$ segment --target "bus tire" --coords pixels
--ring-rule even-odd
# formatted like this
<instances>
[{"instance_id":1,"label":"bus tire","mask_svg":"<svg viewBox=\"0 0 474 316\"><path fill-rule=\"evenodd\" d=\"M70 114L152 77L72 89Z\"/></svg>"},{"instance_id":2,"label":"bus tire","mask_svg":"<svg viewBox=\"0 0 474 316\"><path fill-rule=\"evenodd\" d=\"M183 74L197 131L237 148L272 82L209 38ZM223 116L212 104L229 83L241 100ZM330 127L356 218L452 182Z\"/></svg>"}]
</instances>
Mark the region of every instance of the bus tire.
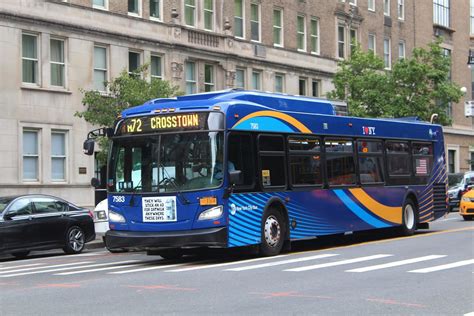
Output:
<instances>
[{"instance_id":1,"label":"bus tire","mask_svg":"<svg viewBox=\"0 0 474 316\"><path fill-rule=\"evenodd\" d=\"M261 229L261 243L259 248L259 252L261 256L273 256L278 255L281 251L284 244L286 233L286 227L283 215L276 209L271 207L266 209L264 213L262 218Z\"/></svg>"},{"instance_id":2,"label":"bus tire","mask_svg":"<svg viewBox=\"0 0 474 316\"><path fill-rule=\"evenodd\" d=\"M402 225L400 229L400 231L401 235L405 236L409 236L413 235L415 231L417 226L417 222L418 212L416 205L409 197L405 202L402 209Z\"/></svg>"}]
</instances>

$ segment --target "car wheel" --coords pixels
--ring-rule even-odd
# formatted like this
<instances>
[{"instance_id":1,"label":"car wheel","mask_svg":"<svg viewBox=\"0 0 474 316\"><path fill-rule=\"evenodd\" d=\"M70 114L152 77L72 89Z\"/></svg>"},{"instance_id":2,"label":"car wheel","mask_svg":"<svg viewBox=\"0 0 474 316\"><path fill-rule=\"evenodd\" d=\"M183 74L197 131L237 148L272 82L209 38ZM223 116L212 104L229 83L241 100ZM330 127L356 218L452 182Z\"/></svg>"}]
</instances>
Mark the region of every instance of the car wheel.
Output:
<instances>
[{"instance_id":1,"label":"car wheel","mask_svg":"<svg viewBox=\"0 0 474 316\"><path fill-rule=\"evenodd\" d=\"M404 204L402 211L402 225L400 229L400 233L404 236L408 236L413 235L416 229L417 220L417 216L418 212L414 202L411 199L407 199Z\"/></svg>"},{"instance_id":2,"label":"car wheel","mask_svg":"<svg viewBox=\"0 0 474 316\"><path fill-rule=\"evenodd\" d=\"M463 215L463 219L466 221L470 221L474 220L474 216L472 215Z\"/></svg>"},{"instance_id":3,"label":"car wheel","mask_svg":"<svg viewBox=\"0 0 474 316\"><path fill-rule=\"evenodd\" d=\"M182 258L184 254L182 249L180 248L174 248L170 249L166 249L157 251L147 251L147 255L158 255L162 257L163 259L172 260L176 260Z\"/></svg>"},{"instance_id":4,"label":"car wheel","mask_svg":"<svg viewBox=\"0 0 474 316\"><path fill-rule=\"evenodd\" d=\"M265 256L271 256L278 255L281 251L285 240L286 232L286 228L284 220L282 214L277 210L273 208L268 208L263 215L261 227L261 234L260 255Z\"/></svg>"},{"instance_id":5,"label":"car wheel","mask_svg":"<svg viewBox=\"0 0 474 316\"><path fill-rule=\"evenodd\" d=\"M18 259L22 259L27 257L30 252L31 251L22 251L20 252L16 252L12 253L13 256Z\"/></svg>"},{"instance_id":6,"label":"car wheel","mask_svg":"<svg viewBox=\"0 0 474 316\"><path fill-rule=\"evenodd\" d=\"M66 235L65 246L63 249L65 253L70 254L76 254L82 252L85 246L85 236L83 231L80 227L76 226L71 226L68 230Z\"/></svg>"}]
</instances>

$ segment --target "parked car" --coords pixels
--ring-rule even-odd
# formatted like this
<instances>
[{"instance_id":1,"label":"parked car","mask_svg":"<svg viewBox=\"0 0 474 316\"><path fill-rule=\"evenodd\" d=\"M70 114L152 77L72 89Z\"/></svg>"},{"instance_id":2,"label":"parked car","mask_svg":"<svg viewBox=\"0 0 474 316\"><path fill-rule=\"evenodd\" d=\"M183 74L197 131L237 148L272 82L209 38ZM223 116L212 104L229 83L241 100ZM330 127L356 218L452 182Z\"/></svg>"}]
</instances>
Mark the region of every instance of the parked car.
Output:
<instances>
[{"instance_id":1,"label":"parked car","mask_svg":"<svg viewBox=\"0 0 474 316\"><path fill-rule=\"evenodd\" d=\"M103 200L97 204L94 210L94 221L95 231L97 235L101 236L105 236L105 233L109 230L108 213L108 201L109 200L105 199Z\"/></svg>"},{"instance_id":2,"label":"parked car","mask_svg":"<svg viewBox=\"0 0 474 316\"><path fill-rule=\"evenodd\" d=\"M24 195L0 197L0 253L13 255L19 258L26 257L32 250L45 250L57 248L62 248L66 254L76 254L82 252L86 243L95 239L94 225L92 212L59 198L53 196L34 194L36 195Z\"/></svg>"},{"instance_id":3,"label":"parked car","mask_svg":"<svg viewBox=\"0 0 474 316\"><path fill-rule=\"evenodd\" d=\"M461 199L462 194L466 191L467 187L470 182L474 182L474 172L466 172L458 183L448 189L449 205L449 210L452 211L454 207L458 207Z\"/></svg>"},{"instance_id":4,"label":"parked car","mask_svg":"<svg viewBox=\"0 0 474 316\"><path fill-rule=\"evenodd\" d=\"M474 190L473 186L469 186L469 189L466 193L462 195L460 205L459 211L460 215L465 219L463 220L474 220Z\"/></svg>"}]
</instances>

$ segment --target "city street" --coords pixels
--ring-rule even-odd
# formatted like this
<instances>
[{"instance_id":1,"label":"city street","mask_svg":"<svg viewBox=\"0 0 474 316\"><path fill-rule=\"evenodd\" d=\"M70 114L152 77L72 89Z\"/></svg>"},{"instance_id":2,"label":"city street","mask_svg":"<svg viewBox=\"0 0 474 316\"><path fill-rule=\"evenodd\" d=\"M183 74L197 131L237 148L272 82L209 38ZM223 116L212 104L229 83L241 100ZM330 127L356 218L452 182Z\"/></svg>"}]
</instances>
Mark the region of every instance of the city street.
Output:
<instances>
[{"instance_id":1,"label":"city street","mask_svg":"<svg viewBox=\"0 0 474 316\"><path fill-rule=\"evenodd\" d=\"M55 314L105 314L122 315L146 314L290 314L379 314L425 314L462 315L474 312L474 222L465 222L456 212L434 223L429 230L419 232L411 237L397 237L390 233L367 234L294 243L292 251L276 257L262 258L252 257L251 251L214 251L186 257L180 261L171 262L141 253L129 253L111 254L102 248L90 249L79 255L66 256L57 251L32 254L28 259L17 260L4 256L0 261L0 310L3 315L20 314L50 315Z\"/></svg>"}]
</instances>

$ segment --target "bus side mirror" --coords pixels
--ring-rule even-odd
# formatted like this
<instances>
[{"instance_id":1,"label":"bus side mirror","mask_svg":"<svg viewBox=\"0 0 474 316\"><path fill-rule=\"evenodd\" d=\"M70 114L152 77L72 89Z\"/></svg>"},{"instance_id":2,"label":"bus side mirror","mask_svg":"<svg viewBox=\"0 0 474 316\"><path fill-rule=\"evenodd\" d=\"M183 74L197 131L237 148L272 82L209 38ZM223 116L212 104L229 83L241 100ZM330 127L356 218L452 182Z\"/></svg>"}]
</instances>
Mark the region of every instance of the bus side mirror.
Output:
<instances>
[{"instance_id":1,"label":"bus side mirror","mask_svg":"<svg viewBox=\"0 0 474 316\"><path fill-rule=\"evenodd\" d=\"M94 147L95 141L92 139L87 139L83 144L83 150L84 154L89 155L93 155L94 151Z\"/></svg>"},{"instance_id":2,"label":"bus side mirror","mask_svg":"<svg viewBox=\"0 0 474 316\"><path fill-rule=\"evenodd\" d=\"M94 177L94 178L91 179L91 186L95 188L98 188L100 186L100 182L99 179L98 179Z\"/></svg>"},{"instance_id":3,"label":"bus side mirror","mask_svg":"<svg viewBox=\"0 0 474 316\"><path fill-rule=\"evenodd\" d=\"M240 170L232 170L234 171L229 171L229 181L231 185L241 185L243 184L242 175L242 171Z\"/></svg>"}]
</instances>

